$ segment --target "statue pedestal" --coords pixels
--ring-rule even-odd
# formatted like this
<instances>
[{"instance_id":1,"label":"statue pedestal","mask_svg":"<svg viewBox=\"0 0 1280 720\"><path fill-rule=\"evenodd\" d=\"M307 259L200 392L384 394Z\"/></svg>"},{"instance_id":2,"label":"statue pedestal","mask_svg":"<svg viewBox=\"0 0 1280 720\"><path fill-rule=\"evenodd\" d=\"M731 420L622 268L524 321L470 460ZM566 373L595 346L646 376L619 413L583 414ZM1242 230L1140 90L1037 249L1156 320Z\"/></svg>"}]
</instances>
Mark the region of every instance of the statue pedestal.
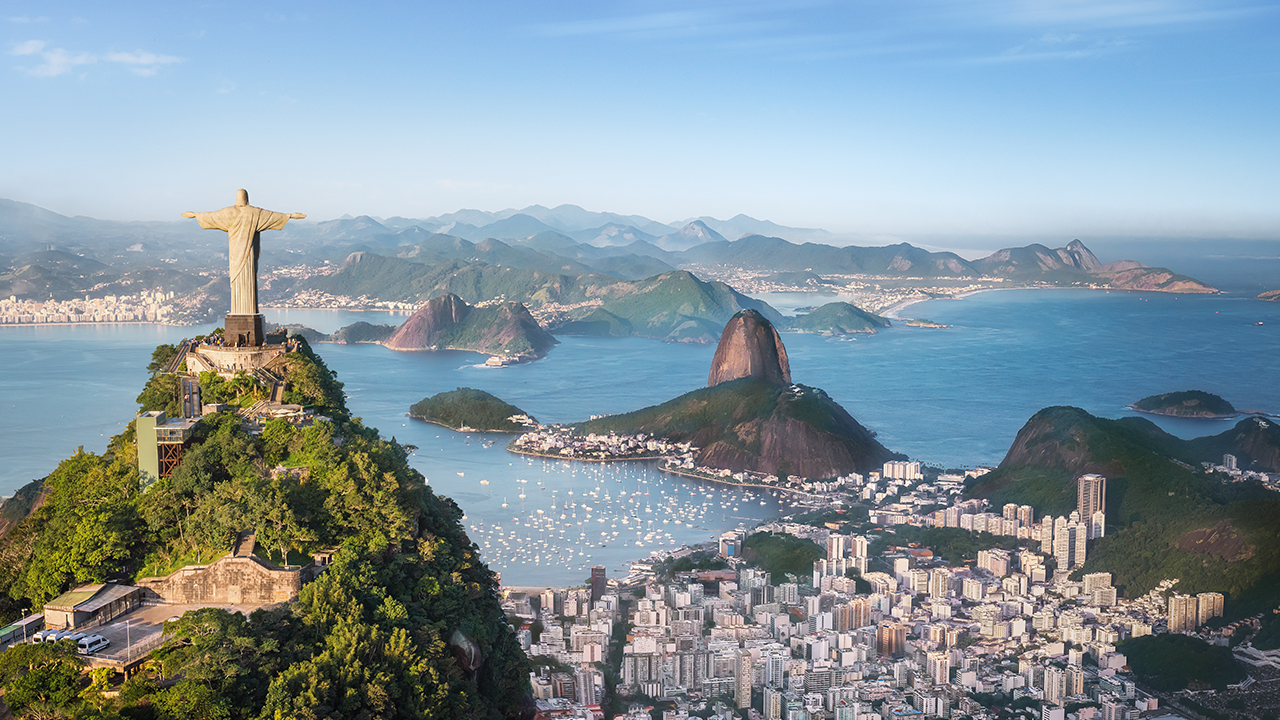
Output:
<instances>
[{"instance_id":1,"label":"statue pedestal","mask_svg":"<svg viewBox=\"0 0 1280 720\"><path fill-rule=\"evenodd\" d=\"M225 319L223 342L224 347L261 347L264 343L264 330L263 317L260 313L251 315L239 314L228 314Z\"/></svg>"}]
</instances>

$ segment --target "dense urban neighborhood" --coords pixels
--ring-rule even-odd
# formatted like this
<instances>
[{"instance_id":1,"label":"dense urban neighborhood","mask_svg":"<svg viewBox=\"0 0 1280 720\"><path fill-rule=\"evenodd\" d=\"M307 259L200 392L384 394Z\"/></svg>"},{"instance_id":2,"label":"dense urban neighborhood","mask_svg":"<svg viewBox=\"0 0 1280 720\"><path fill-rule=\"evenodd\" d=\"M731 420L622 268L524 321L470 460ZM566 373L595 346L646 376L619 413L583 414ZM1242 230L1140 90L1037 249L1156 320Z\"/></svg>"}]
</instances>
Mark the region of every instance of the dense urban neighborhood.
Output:
<instances>
[{"instance_id":1,"label":"dense urban neighborhood","mask_svg":"<svg viewBox=\"0 0 1280 720\"><path fill-rule=\"evenodd\" d=\"M1105 534L1106 477L1088 474L1077 479L1077 510L1064 517L1036 517L1032 506L1008 504L994 512L984 501L958 499L964 476L945 474L926 481L918 463L891 462L880 472L846 478L853 491L874 507L857 533L838 506L723 534L717 543L659 553L633 564L627 577L607 580L605 568L596 566L585 585L573 588L507 588L504 605L535 668L532 678L540 718L607 717L616 712L627 718L749 717L773 720L1039 717L1043 720L1129 720L1169 716L1216 718L1213 703L1237 702L1252 692L1274 704L1280 653L1260 651L1238 641L1258 626L1256 619L1224 624L1224 595L1215 592L1181 593L1174 577L1138 597L1121 597L1108 572L1079 573L1093 542ZM1153 668L1149 649L1133 640L1177 636L1229 655L1228 644L1249 674L1173 684ZM1125 653L1131 647L1144 655L1139 663Z\"/></svg>"}]
</instances>

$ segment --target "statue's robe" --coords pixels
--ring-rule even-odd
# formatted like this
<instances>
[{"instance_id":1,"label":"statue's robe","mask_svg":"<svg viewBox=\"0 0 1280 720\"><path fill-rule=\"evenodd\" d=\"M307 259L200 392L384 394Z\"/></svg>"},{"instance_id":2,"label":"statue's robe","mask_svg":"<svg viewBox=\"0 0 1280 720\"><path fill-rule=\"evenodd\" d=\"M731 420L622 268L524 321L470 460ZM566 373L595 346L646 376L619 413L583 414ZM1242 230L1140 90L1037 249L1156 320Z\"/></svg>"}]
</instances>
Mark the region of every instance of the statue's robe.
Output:
<instances>
[{"instance_id":1,"label":"statue's robe","mask_svg":"<svg viewBox=\"0 0 1280 720\"><path fill-rule=\"evenodd\" d=\"M260 249L260 232L264 230L279 230L284 228L291 216L248 205L240 206L233 205L214 212L195 213L195 217L203 229L218 229L228 232L229 242L231 302L231 315L253 315L258 313L257 292L257 274Z\"/></svg>"}]
</instances>

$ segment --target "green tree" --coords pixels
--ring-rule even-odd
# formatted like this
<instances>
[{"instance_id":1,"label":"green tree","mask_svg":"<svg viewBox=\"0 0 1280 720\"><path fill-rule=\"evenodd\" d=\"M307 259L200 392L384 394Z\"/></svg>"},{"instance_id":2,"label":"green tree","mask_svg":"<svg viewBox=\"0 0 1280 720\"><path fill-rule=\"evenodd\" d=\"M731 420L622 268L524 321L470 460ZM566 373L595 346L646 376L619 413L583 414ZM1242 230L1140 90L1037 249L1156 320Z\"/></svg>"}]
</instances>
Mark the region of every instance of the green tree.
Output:
<instances>
[{"instance_id":1,"label":"green tree","mask_svg":"<svg viewBox=\"0 0 1280 720\"><path fill-rule=\"evenodd\" d=\"M181 415L180 383L177 375L155 375L148 380L141 393L137 396L136 401L141 411L164 411L168 417L177 417Z\"/></svg>"},{"instance_id":2,"label":"green tree","mask_svg":"<svg viewBox=\"0 0 1280 720\"><path fill-rule=\"evenodd\" d=\"M156 694L153 699L153 703L161 720L228 720L232 714L228 700L220 696L213 688L191 679L183 679L173 686Z\"/></svg>"},{"instance_id":3,"label":"green tree","mask_svg":"<svg viewBox=\"0 0 1280 720\"><path fill-rule=\"evenodd\" d=\"M118 458L110 459L78 451L62 464L45 480L48 494L44 504L28 519L34 538L31 555L9 591L15 597L26 597L38 606L61 593L72 583L103 582L131 557L140 540L138 532L142 523L138 520L133 500L137 492L138 478L136 470Z\"/></svg>"},{"instance_id":4,"label":"green tree","mask_svg":"<svg viewBox=\"0 0 1280 720\"><path fill-rule=\"evenodd\" d=\"M58 708L63 708L78 698L81 663L76 657L74 644L70 642L32 644L20 643L12 646L0 653L0 685L4 690L4 698L13 712L19 713L30 704L43 703Z\"/></svg>"},{"instance_id":5,"label":"green tree","mask_svg":"<svg viewBox=\"0 0 1280 720\"><path fill-rule=\"evenodd\" d=\"M161 344L155 348L151 357L151 361L147 367L148 372L154 375L167 367L168 365L178 353L178 349L176 345L170 344Z\"/></svg>"}]
</instances>

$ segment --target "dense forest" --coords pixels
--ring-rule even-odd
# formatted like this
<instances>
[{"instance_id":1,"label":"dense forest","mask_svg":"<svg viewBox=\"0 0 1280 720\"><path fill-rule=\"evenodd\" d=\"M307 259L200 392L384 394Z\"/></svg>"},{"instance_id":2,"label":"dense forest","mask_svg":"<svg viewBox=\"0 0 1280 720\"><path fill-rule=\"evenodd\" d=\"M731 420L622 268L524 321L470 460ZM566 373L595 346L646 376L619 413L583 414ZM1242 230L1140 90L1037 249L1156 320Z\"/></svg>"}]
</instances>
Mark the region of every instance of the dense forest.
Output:
<instances>
[{"instance_id":1,"label":"dense forest","mask_svg":"<svg viewBox=\"0 0 1280 720\"><path fill-rule=\"evenodd\" d=\"M1190 688L1195 690L1212 688L1221 691L1229 684L1243 681L1247 675L1228 647L1210 645L1199 638L1178 634L1162 634L1129 639L1117 646L1119 651L1125 654L1136 678L1156 690L1172 692Z\"/></svg>"},{"instance_id":2,"label":"dense forest","mask_svg":"<svg viewBox=\"0 0 1280 720\"><path fill-rule=\"evenodd\" d=\"M520 715L529 703L528 664L499 605L497 582L458 523L462 513L450 499L435 495L408 462L405 449L347 414L340 385L314 352L291 353L290 394L328 415L303 428L276 419L252 435L233 412L205 416L175 473L146 486L140 482L132 422L100 455L79 450L42 481L43 502L0 539L0 591L8 618L81 584L165 574L190 562L207 562L228 552L239 531L256 531L260 556L277 563L303 561L314 549L339 548L331 565L292 602L245 616L215 609L193 611L167 627L168 641L113 699L103 696L106 678L83 677L75 654L53 646L23 646L0 653L0 682L15 713L32 703L85 717L336 718L510 717ZM168 402L166 376L155 374L139 399L140 409L163 408ZM233 403L257 391L247 383L219 380ZM280 473L279 466L306 471Z\"/></svg>"}]
</instances>

